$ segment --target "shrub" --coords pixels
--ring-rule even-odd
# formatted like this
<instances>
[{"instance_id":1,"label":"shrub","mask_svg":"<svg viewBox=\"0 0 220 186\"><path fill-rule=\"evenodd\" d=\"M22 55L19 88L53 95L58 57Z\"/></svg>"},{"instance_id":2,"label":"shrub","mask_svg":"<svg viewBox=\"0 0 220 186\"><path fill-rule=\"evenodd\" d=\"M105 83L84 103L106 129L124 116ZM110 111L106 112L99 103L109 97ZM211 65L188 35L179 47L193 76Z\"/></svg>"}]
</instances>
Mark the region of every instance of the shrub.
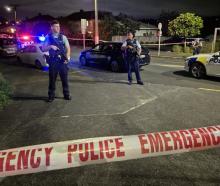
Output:
<instances>
[{"instance_id":1,"label":"shrub","mask_svg":"<svg viewBox=\"0 0 220 186\"><path fill-rule=\"evenodd\" d=\"M212 42L211 41L209 42L204 42L203 45L201 52L204 53L210 53L212 50ZM220 41L217 41L216 44L215 49L216 53L218 51L220 51Z\"/></svg>"},{"instance_id":2,"label":"shrub","mask_svg":"<svg viewBox=\"0 0 220 186\"><path fill-rule=\"evenodd\" d=\"M215 51L220 51L220 41L217 41L216 44Z\"/></svg>"},{"instance_id":3,"label":"shrub","mask_svg":"<svg viewBox=\"0 0 220 186\"><path fill-rule=\"evenodd\" d=\"M201 53L210 53L212 49L212 42L203 42L203 46L201 50Z\"/></svg>"},{"instance_id":4,"label":"shrub","mask_svg":"<svg viewBox=\"0 0 220 186\"><path fill-rule=\"evenodd\" d=\"M12 92L11 91L11 87L10 87L8 82L6 81L0 76L0 109L4 108L9 102L10 96Z\"/></svg>"},{"instance_id":5,"label":"shrub","mask_svg":"<svg viewBox=\"0 0 220 186\"><path fill-rule=\"evenodd\" d=\"M6 94L4 93L6 92L0 91L0 109L4 108L8 103L9 101L9 96Z\"/></svg>"},{"instance_id":6,"label":"shrub","mask_svg":"<svg viewBox=\"0 0 220 186\"><path fill-rule=\"evenodd\" d=\"M192 53L193 51L193 49L191 47L187 46L184 48L184 53Z\"/></svg>"},{"instance_id":7,"label":"shrub","mask_svg":"<svg viewBox=\"0 0 220 186\"><path fill-rule=\"evenodd\" d=\"M183 52L183 47L179 45L175 45L173 46L172 47L172 52L179 53Z\"/></svg>"}]
</instances>

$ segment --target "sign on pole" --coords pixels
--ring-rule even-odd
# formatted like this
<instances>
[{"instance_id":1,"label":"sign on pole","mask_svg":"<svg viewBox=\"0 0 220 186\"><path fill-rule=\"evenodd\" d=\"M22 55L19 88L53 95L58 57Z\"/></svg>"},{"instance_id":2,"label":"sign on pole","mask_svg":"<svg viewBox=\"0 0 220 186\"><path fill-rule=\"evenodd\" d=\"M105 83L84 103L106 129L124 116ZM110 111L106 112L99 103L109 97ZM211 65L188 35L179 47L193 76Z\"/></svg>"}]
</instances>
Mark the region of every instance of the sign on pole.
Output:
<instances>
[{"instance_id":1,"label":"sign on pole","mask_svg":"<svg viewBox=\"0 0 220 186\"><path fill-rule=\"evenodd\" d=\"M82 34L86 34L87 24L87 20L85 19L81 19L81 30Z\"/></svg>"},{"instance_id":2,"label":"sign on pole","mask_svg":"<svg viewBox=\"0 0 220 186\"><path fill-rule=\"evenodd\" d=\"M85 42L85 38L86 30L88 25L88 21L85 19L81 19L81 31L83 35L83 47L85 50L85 44L86 46Z\"/></svg>"},{"instance_id":3,"label":"sign on pole","mask_svg":"<svg viewBox=\"0 0 220 186\"><path fill-rule=\"evenodd\" d=\"M158 26L158 28L161 32L162 28L162 23L159 23Z\"/></svg>"},{"instance_id":4,"label":"sign on pole","mask_svg":"<svg viewBox=\"0 0 220 186\"><path fill-rule=\"evenodd\" d=\"M159 34L159 39L158 52L158 56L160 56L161 44L162 28L162 23L159 23L158 26L159 32L158 36Z\"/></svg>"}]
</instances>

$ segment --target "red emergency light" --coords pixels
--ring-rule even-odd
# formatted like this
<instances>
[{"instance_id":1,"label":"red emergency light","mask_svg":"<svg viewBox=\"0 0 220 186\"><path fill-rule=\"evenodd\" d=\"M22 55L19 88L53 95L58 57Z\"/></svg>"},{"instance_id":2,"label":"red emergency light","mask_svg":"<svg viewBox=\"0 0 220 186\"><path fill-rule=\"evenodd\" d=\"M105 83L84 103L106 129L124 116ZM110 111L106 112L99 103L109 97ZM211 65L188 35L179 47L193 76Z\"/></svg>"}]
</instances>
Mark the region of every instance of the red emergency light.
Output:
<instances>
[{"instance_id":1,"label":"red emergency light","mask_svg":"<svg viewBox=\"0 0 220 186\"><path fill-rule=\"evenodd\" d=\"M28 35L24 35L21 37L22 39L28 41L26 40L30 40L30 36Z\"/></svg>"}]
</instances>

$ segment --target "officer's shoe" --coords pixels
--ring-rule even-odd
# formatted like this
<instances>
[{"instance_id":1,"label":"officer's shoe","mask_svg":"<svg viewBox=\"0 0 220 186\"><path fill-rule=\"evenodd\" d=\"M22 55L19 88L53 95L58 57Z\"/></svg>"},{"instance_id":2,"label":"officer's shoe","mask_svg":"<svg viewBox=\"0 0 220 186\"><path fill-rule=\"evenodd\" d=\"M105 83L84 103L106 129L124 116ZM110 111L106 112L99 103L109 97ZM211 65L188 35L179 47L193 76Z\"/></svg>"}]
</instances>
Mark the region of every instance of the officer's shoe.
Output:
<instances>
[{"instance_id":1,"label":"officer's shoe","mask_svg":"<svg viewBox=\"0 0 220 186\"><path fill-rule=\"evenodd\" d=\"M128 85L132 85L132 81L128 81Z\"/></svg>"},{"instance_id":2,"label":"officer's shoe","mask_svg":"<svg viewBox=\"0 0 220 186\"><path fill-rule=\"evenodd\" d=\"M50 103L54 101L54 97L48 97L47 103L48 102Z\"/></svg>"},{"instance_id":3,"label":"officer's shoe","mask_svg":"<svg viewBox=\"0 0 220 186\"><path fill-rule=\"evenodd\" d=\"M144 85L143 81L138 81L137 84L142 85Z\"/></svg>"},{"instance_id":4,"label":"officer's shoe","mask_svg":"<svg viewBox=\"0 0 220 186\"><path fill-rule=\"evenodd\" d=\"M65 101L66 100L70 100L68 101L72 100L72 97L68 95L66 96L64 96Z\"/></svg>"}]
</instances>

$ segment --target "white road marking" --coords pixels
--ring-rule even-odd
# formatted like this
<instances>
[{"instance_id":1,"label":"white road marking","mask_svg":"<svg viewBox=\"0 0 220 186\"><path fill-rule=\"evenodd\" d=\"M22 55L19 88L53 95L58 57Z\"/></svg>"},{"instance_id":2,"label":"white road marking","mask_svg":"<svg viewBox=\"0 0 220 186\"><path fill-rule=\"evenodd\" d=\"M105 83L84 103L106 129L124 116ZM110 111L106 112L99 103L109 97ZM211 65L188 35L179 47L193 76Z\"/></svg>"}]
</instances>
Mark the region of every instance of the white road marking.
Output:
<instances>
[{"instance_id":1,"label":"white road marking","mask_svg":"<svg viewBox=\"0 0 220 186\"><path fill-rule=\"evenodd\" d=\"M157 66L165 67L178 68L184 68L184 66L182 65L171 65L165 64L155 63L150 65Z\"/></svg>"},{"instance_id":2,"label":"white road marking","mask_svg":"<svg viewBox=\"0 0 220 186\"><path fill-rule=\"evenodd\" d=\"M220 92L220 89L214 89L202 88L197 88L200 90L210 91L215 92Z\"/></svg>"},{"instance_id":3,"label":"white road marking","mask_svg":"<svg viewBox=\"0 0 220 186\"><path fill-rule=\"evenodd\" d=\"M155 96L153 97L145 100L141 100L141 103L133 107L132 107L129 109L123 112L112 113L108 114L96 114L80 115L75 115L73 116L81 117L85 117L100 116L107 116L122 115L127 114L127 113L139 108L148 103L154 101L159 97Z\"/></svg>"},{"instance_id":4,"label":"white road marking","mask_svg":"<svg viewBox=\"0 0 220 186\"><path fill-rule=\"evenodd\" d=\"M144 105L157 99L159 97L155 96L149 99L143 100L140 101L142 102L138 105L131 108L126 111L125 111L119 115L122 115L127 114L127 113L136 109Z\"/></svg>"},{"instance_id":5,"label":"white road marking","mask_svg":"<svg viewBox=\"0 0 220 186\"><path fill-rule=\"evenodd\" d=\"M70 74L74 74L83 72L85 71L79 70L78 71L74 71L70 72Z\"/></svg>"},{"instance_id":6,"label":"white road marking","mask_svg":"<svg viewBox=\"0 0 220 186\"><path fill-rule=\"evenodd\" d=\"M61 118L69 118L71 116L61 116Z\"/></svg>"}]
</instances>

